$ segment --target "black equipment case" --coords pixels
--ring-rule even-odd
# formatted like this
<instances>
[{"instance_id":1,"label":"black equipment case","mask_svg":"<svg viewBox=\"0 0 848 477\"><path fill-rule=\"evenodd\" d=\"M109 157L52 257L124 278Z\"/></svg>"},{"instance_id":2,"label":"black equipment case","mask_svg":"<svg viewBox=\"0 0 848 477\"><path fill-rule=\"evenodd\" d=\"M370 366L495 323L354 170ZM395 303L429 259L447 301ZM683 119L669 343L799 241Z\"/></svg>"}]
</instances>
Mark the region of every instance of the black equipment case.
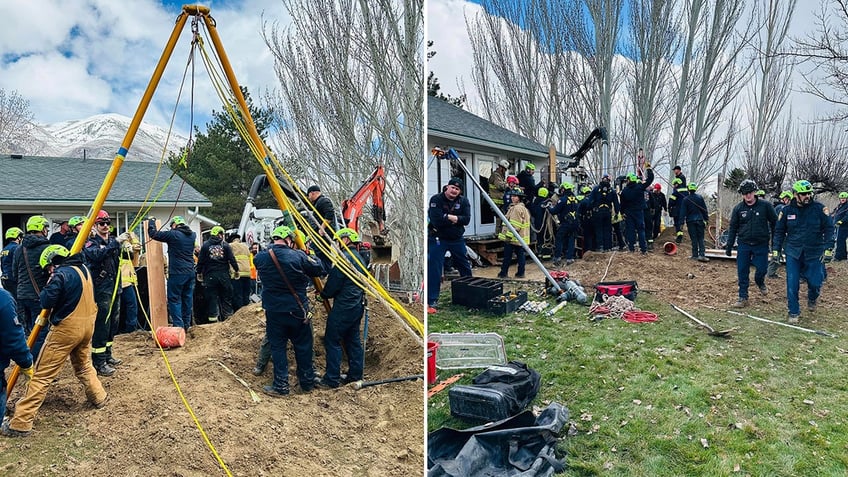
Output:
<instances>
[{"instance_id":1,"label":"black equipment case","mask_svg":"<svg viewBox=\"0 0 848 477\"><path fill-rule=\"evenodd\" d=\"M449 390L449 401L451 414L456 417L489 422L505 419L521 412L535 398L540 388L540 375L525 364L517 361L511 361L505 365L491 367L473 379L473 385L457 385Z\"/></svg>"}]
</instances>

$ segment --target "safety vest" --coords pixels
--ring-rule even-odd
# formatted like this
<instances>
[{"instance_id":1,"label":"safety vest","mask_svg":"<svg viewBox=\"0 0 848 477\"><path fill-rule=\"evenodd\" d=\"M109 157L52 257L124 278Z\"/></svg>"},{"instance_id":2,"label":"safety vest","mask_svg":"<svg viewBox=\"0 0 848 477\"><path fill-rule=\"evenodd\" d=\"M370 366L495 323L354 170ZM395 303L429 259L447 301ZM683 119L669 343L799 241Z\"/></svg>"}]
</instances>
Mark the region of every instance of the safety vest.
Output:
<instances>
[{"instance_id":1,"label":"safety vest","mask_svg":"<svg viewBox=\"0 0 848 477\"><path fill-rule=\"evenodd\" d=\"M250 271L250 277L253 281L257 279L257 271L254 262L253 255L251 254L249 255Z\"/></svg>"},{"instance_id":2,"label":"safety vest","mask_svg":"<svg viewBox=\"0 0 848 477\"><path fill-rule=\"evenodd\" d=\"M131 285L137 285L138 281L136 272L131 259L121 258L119 264L122 282L122 288L125 288Z\"/></svg>"},{"instance_id":3,"label":"safety vest","mask_svg":"<svg viewBox=\"0 0 848 477\"><path fill-rule=\"evenodd\" d=\"M250 267L251 255L247 245L240 241L236 240L229 244L239 267L239 277L244 278L251 276Z\"/></svg>"}]
</instances>

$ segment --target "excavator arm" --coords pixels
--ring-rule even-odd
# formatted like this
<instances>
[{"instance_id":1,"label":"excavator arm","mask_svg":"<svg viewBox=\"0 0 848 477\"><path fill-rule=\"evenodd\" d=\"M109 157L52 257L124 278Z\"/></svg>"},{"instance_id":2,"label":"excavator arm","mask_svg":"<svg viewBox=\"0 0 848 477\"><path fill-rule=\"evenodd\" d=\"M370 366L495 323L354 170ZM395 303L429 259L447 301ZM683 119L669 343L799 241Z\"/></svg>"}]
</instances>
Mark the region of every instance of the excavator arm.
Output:
<instances>
[{"instance_id":1,"label":"excavator arm","mask_svg":"<svg viewBox=\"0 0 848 477\"><path fill-rule=\"evenodd\" d=\"M377 225L377 232L373 237L376 245L384 245L387 239L386 235L387 231L385 225L386 216L384 203L385 177L384 167L380 165L376 169L350 198L343 201L341 205L341 211L345 226L359 232L358 220L369 200L371 201L372 216Z\"/></svg>"}]
</instances>

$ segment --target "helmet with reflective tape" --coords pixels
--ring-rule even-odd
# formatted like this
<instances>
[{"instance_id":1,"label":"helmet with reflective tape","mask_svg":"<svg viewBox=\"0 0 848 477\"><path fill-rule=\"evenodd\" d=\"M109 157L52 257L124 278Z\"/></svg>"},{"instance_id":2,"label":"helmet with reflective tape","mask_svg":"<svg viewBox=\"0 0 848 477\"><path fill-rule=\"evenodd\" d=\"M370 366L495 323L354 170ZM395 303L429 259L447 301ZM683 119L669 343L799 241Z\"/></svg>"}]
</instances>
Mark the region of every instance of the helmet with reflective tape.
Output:
<instances>
[{"instance_id":1,"label":"helmet with reflective tape","mask_svg":"<svg viewBox=\"0 0 848 477\"><path fill-rule=\"evenodd\" d=\"M43 216L38 215L30 217L27 221L26 228L27 232L34 231L38 232L42 231L49 226L49 221Z\"/></svg>"},{"instance_id":2,"label":"helmet with reflective tape","mask_svg":"<svg viewBox=\"0 0 848 477\"><path fill-rule=\"evenodd\" d=\"M782 191L780 195L779 194L779 199L789 198L790 200L793 196L793 195L791 191Z\"/></svg>"},{"instance_id":3,"label":"helmet with reflective tape","mask_svg":"<svg viewBox=\"0 0 848 477\"><path fill-rule=\"evenodd\" d=\"M47 246L42 252L39 261L40 266L45 269L50 265L56 265L70 255L70 253L66 247L57 244L53 244ZM61 260L57 260L58 256ZM55 259L57 263L53 263Z\"/></svg>"},{"instance_id":4,"label":"helmet with reflective tape","mask_svg":"<svg viewBox=\"0 0 848 477\"><path fill-rule=\"evenodd\" d=\"M760 189L759 189L755 192L755 196L760 197L765 197L766 193L764 190Z\"/></svg>"},{"instance_id":5,"label":"helmet with reflective tape","mask_svg":"<svg viewBox=\"0 0 848 477\"><path fill-rule=\"evenodd\" d=\"M5 237L7 239L17 239L21 235L24 233L22 229L15 227L10 227L10 228L6 230Z\"/></svg>"},{"instance_id":6,"label":"helmet with reflective tape","mask_svg":"<svg viewBox=\"0 0 848 477\"><path fill-rule=\"evenodd\" d=\"M838 199L848 199L848 192L840 192L838 197L840 198Z\"/></svg>"},{"instance_id":7,"label":"helmet with reflective tape","mask_svg":"<svg viewBox=\"0 0 848 477\"><path fill-rule=\"evenodd\" d=\"M740 184L737 191L741 194L746 194L757 191L758 187L754 181L750 179L744 179Z\"/></svg>"},{"instance_id":8,"label":"helmet with reflective tape","mask_svg":"<svg viewBox=\"0 0 848 477\"><path fill-rule=\"evenodd\" d=\"M506 183L509 184L517 184L520 182L519 181L516 176L512 175L511 175L506 178Z\"/></svg>"},{"instance_id":9,"label":"helmet with reflective tape","mask_svg":"<svg viewBox=\"0 0 848 477\"><path fill-rule=\"evenodd\" d=\"M68 220L68 224L71 228L75 227L84 223L86 219L86 217L82 216L73 216Z\"/></svg>"},{"instance_id":10,"label":"helmet with reflective tape","mask_svg":"<svg viewBox=\"0 0 848 477\"><path fill-rule=\"evenodd\" d=\"M690 182L687 187L689 191L693 191L697 190L698 187L696 183L692 182Z\"/></svg>"},{"instance_id":11,"label":"helmet with reflective tape","mask_svg":"<svg viewBox=\"0 0 848 477\"><path fill-rule=\"evenodd\" d=\"M171 219L170 224L171 226L178 225L183 225L186 223L184 218L181 216L175 216Z\"/></svg>"},{"instance_id":12,"label":"helmet with reflective tape","mask_svg":"<svg viewBox=\"0 0 848 477\"><path fill-rule=\"evenodd\" d=\"M352 242L358 242L360 241L358 233L354 230L350 228L343 228L334 233L334 240L339 240L346 237Z\"/></svg>"},{"instance_id":13,"label":"helmet with reflective tape","mask_svg":"<svg viewBox=\"0 0 848 477\"><path fill-rule=\"evenodd\" d=\"M631 172L632 173L628 173L626 177L627 177L628 181L633 182L638 182L639 179L637 175L636 174Z\"/></svg>"},{"instance_id":14,"label":"helmet with reflective tape","mask_svg":"<svg viewBox=\"0 0 848 477\"><path fill-rule=\"evenodd\" d=\"M521 197L525 197L525 195L524 190L518 187L511 190L511 195L514 196Z\"/></svg>"},{"instance_id":15,"label":"helmet with reflective tape","mask_svg":"<svg viewBox=\"0 0 848 477\"><path fill-rule=\"evenodd\" d=\"M812 193L813 189L812 184L807 180L798 180L793 185L793 189L795 193Z\"/></svg>"},{"instance_id":16,"label":"helmet with reflective tape","mask_svg":"<svg viewBox=\"0 0 848 477\"><path fill-rule=\"evenodd\" d=\"M540 187L537 191L537 193L538 197L545 198L547 198L549 194L549 190L548 189L544 187Z\"/></svg>"},{"instance_id":17,"label":"helmet with reflective tape","mask_svg":"<svg viewBox=\"0 0 848 477\"><path fill-rule=\"evenodd\" d=\"M581 192L584 194L587 194L591 192L592 188L588 186L584 186L581 188Z\"/></svg>"},{"instance_id":18,"label":"helmet with reflective tape","mask_svg":"<svg viewBox=\"0 0 848 477\"><path fill-rule=\"evenodd\" d=\"M284 239L288 237L295 235L293 231L290 227L283 225L277 227L272 231L271 236L272 240L280 239Z\"/></svg>"},{"instance_id":19,"label":"helmet with reflective tape","mask_svg":"<svg viewBox=\"0 0 848 477\"><path fill-rule=\"evenodd\" d=\"M210 234L213 236L217 236L224 233L224 231L223 227L219 226L215 226L211 229Z\"/></svg>"},{"instance_id":20,"label":"helmet with reflective tape","mask_svg":"<svg viewBox=\"0 0 848 477\"><path fill-rule=\"evenodd\" d=\"M563 182L561 185L562 188L566 190L572 190L574 189L574 185L570 183L566 182Z\"/></svg>"}]
</instances>

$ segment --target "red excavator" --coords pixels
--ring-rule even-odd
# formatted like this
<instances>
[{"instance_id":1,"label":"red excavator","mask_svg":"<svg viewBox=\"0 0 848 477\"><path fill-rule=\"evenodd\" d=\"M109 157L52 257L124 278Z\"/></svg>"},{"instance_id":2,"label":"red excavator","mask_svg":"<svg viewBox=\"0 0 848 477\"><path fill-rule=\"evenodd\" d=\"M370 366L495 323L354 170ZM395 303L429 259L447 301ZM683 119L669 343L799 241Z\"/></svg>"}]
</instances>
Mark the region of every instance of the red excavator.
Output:
<instances>
[{"instance_id":1,"label":"red excavator","mask_svg":"<svg viewBox=\"0 0 848 477\"><path fill-rule=\"evenodd\" d=\"M371 201L371 211L374 222L371 235L376 246L386 246L388 241L387 230L385 225L386 215L383 195L385 188L385 170L381 164L376 169L350 198L343 201L341 205L341 211L345 226L357 231L361 235L359 228L358 220L369 200Z\"/></svg>"}]
</instances>

